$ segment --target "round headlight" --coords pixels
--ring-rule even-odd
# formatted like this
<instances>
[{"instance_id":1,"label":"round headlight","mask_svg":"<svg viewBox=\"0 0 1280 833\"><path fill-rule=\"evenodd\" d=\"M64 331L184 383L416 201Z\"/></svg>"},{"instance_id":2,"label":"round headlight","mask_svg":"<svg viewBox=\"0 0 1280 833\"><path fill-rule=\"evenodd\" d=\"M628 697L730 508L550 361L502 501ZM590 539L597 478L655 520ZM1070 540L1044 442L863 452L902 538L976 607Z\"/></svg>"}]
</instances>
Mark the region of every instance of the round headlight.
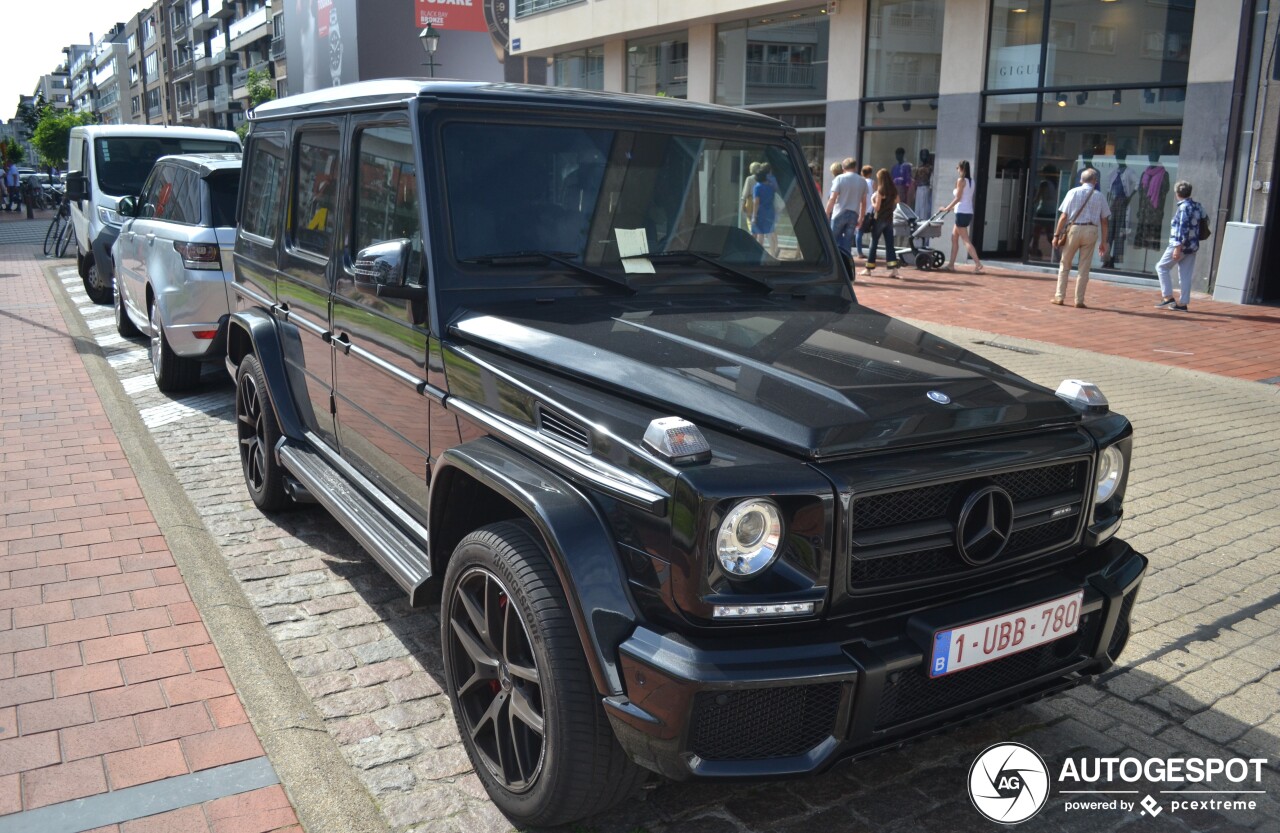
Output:
<instances>
[{"instance_id":1,"label":"round headlight","mask_svg":"<svg viewBox=\"0 0 1280 833\"><path fill-rule=\"evenodd\" d=\"M1110 499L1115 493L1122 478L1124 470L1124 458L1118 447L1110 446L1103 450L1095 477L1095 503L1102 503Z\"/></svg>"},{"instance_id":2,"label":"round headlight","mask_svg":"<svg viewBox=\"0 0 1280 833\"><path fill-rule=\"evenodd\" d=\"M719 528L716 540L716 552L723 570L734 576L751 576L767 568L777 556L782 535L782 519L778 507L770 501L760 500L748 500L738 504L726 515Z\"/></svg>"}]
</instances>

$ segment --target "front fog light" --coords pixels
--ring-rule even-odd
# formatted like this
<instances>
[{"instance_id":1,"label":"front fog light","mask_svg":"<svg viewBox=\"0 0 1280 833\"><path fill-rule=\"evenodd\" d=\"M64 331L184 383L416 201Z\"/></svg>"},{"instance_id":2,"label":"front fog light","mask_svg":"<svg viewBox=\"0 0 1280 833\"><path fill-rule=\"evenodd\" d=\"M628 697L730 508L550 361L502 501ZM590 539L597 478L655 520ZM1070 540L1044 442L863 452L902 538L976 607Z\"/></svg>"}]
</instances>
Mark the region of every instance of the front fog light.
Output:
<instances>
[{"instance_id":1,"label":"front fog light","mask_svg":"<svg viewBox=\"0 0 1280 833\"><path fill-rule=\"evenodd\" d=\"M767 568L777 556L782 535L782 522L779 508L768 500L750 500L739 503L726 515L719 528L716 540L716 552L723 570L734 576L751 576Z\"/></svg>"},{"instance_id":2,"label":"front fog light","mask_svg":"<svg viewBox=\"0 0 1280 833\"><path fill-rule=\"evenodd\" d=\"M1103 503L1110 499L1115 493L1122 478L1124 470L1124 457L1118 447L1111 446L1104 449L1100 457L1095 479L1095 503Z\"/></svg>"}]
</instances>

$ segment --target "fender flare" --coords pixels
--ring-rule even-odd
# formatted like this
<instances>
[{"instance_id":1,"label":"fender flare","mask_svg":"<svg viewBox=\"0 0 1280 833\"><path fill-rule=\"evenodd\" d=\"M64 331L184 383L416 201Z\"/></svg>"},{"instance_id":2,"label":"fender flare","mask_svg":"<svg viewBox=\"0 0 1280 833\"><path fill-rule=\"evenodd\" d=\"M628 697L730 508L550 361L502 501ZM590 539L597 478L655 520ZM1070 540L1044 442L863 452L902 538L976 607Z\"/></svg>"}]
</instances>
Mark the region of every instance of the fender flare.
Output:
<instances>
[{"instance_id":1,"label":"fender flare","mask_svg":"<svg viewBox=\"0 0 1280 833\"><path fill-rule=\"evenodd\" d=\"M263 372L267 386L266 397L275 413L278 425L283 436L299 440L305 437L305 428L292 398L285 365L283 347L277 322L265 312L257 309L250 309L234 313L229 317L227 338L228 354L227 361L228 369L234 378L240 360L232 358L232 348L237 332L242 332L251 345L250 352L256 355Z\"/></svg>"},{"instance_id":2,"label":"fender flare","mask_svg":"<svg viewBox=\"0 0 1280 833\"><path fill-rule=\"evenodd\" d=\"M443 471L453 467L508 499L536 526L543 539L566 596L596 688L604 696L624 694L617 647L630 636L636 626L635 607L627 589L627 579L608 526L595 505L578 488L565 479L492 438L484 437L444 451L433 470L430 515L432 528L436 528L443 501L434 487ZM443 563L452 553L442 553L440 562L433 556L432 563Z\"/></svg>"}]
</instances>

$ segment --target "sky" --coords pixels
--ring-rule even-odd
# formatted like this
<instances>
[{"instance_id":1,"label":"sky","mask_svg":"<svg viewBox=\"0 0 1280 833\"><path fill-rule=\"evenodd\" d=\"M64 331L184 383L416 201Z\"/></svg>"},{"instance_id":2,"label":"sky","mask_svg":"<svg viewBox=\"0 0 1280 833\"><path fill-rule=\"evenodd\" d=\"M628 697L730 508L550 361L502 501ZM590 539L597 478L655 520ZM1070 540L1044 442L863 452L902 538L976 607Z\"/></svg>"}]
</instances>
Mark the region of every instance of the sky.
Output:
<instances>
[{"instance_id":1,"label":"sky","mask_svg":"<svg viewBox=\"0 0 1280 833\"><path fill-rule=\"evenodd\" d=\"M151 4L147 0L5 0L3 7L4 48L0 50L0 120L7 122L13 118L20 95L32 94L41 75L47 74L66 59L60 48L73 43L88 44L90 32L98 39L117 22L123 22Z\"/></svg>"}]
</instances>

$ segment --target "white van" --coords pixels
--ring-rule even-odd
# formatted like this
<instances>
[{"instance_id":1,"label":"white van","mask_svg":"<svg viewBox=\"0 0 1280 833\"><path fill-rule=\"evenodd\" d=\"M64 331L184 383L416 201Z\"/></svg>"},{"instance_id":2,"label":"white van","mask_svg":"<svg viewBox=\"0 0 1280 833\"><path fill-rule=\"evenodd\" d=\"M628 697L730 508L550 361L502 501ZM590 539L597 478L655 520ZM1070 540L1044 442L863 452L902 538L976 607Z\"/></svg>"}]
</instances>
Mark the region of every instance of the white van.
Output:
<instances>
[{"instance_id":1,"label":"white van","mask_svg":"<svg viewBox=\"0 0 1280 833\"><path fill-rule=\"evenodd\" d=\"M77 265L88 295L98 304L111 303L113 296L112 259L111 248L118 236L123 219L118 211L120 197L139 195L156 159L167 154L241 152L239 137L231 131L202 128L127 125L72 127L69 141L67 189L77 250Z\"/></svg>"}]
</instances>

